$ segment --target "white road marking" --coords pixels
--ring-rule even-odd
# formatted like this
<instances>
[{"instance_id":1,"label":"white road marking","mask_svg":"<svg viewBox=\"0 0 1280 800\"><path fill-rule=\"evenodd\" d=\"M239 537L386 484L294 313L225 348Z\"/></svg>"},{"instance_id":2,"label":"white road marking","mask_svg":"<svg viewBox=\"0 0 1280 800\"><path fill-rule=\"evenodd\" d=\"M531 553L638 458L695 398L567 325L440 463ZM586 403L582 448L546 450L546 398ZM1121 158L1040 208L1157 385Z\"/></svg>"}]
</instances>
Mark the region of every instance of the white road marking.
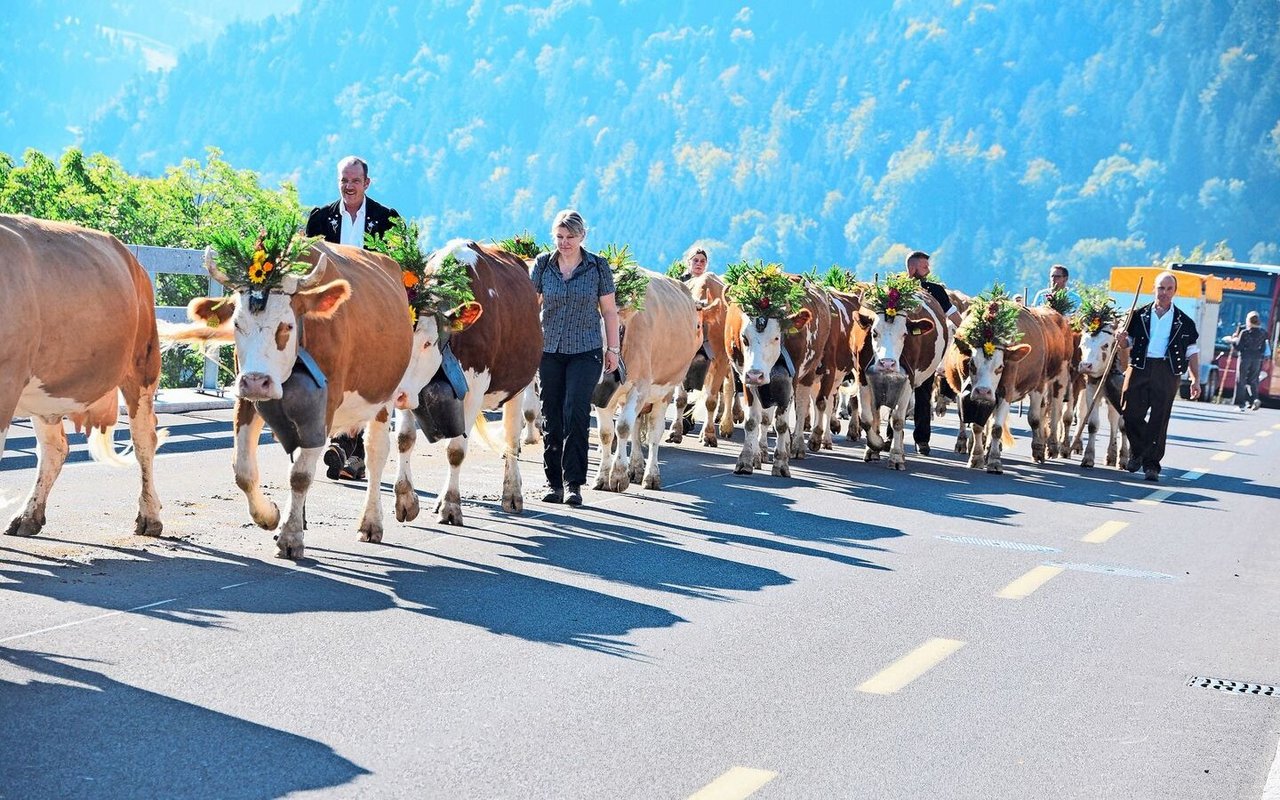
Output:
<instances>
[{"instance_id":1,"label":"white road marking","mask_svg":"<svg viewBox=\"0 0 1280 800\"><path fill-rule=\"evenodd\" d=\"M1109 521L1104 523L1088 534L1083 537L1081 541L1089 543L1103 543L1128 526L1128 522L1116 521Z\"/></svg>"},{"instance_id":2,"label":"white road marking","mask_svg":"<svg viewBox=\"0 0 1280 800\"><path fill-rule=\"evenodd\" d=\"M891 694L896 692L918 678L957 651L967 643L962 641L943 638L932 638L858 686L857 691L875 694Z\"/></svg>"},{"instance_id":3,"label":"white road marking","mask_svg":"<svg viewBox=\"0 0 1280 800\"><path fill-rule=\"evenodd\" d=\"M128 609L108 612L84 619L13 635L0 639L0 643L12 641L31 636L63 629L123 614L135 612L167 604L173 602L179 598L171 598L164 600L142 605Z\"/></svg>"},{"instance_id":4,"label":"white road marking","mask_svg":"<svg viewBox=\"0 0 1280 800\"><path fill-rule=\"evenodd\" d=\"M996 597L1004 599L1024 599L1049 580L1063 572L1063 568L1052 566L1041 565L1034 568L1022 576L1018 578L996 593Z\"/></svg>"}]
</instances>

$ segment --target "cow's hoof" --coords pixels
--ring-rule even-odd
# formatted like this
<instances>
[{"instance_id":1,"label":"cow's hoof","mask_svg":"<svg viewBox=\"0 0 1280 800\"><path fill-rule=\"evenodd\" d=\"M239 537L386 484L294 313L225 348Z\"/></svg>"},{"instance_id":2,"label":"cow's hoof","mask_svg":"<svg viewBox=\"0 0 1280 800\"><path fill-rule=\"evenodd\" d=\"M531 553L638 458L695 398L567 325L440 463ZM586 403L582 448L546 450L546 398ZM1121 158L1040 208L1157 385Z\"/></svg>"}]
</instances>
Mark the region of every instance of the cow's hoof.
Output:
<instances>
[{"instance_id":1,"label":"cow's hoof","mask_svg":"<svg viewBox=\"0 0 1280 800\"><path fill-rule=\"evenodd\" d=\"M893 470L898 471L906 471L906 464L904 459L895 460L891 458L888 462L888 467Z\"/></svg>"},{"instance_id":2,"label":"cow's hoof","mask_svg":"<svg viewBox=\"0 0 1280 800\"><path fill-rule=\"evenodd\" d=\"M1083 453L1083 444L1075 444L1071 447L1070 454L1074 455L1078 455Z\"/></svg>"},{"instance_id":3,"label":"cow's hoof","mask_svg":"<svg viewBox=\"0 0 1280 800\"><path fill-rule=\"evenodd\" d=\"M673 429L668 435L665 440L665 442L673 444L681 444L684 435L676 429Z\"/></svg>"},{"instance_id":4,"label":"cow's hoof","mask_svg":"<svg viewBox=\"0 0 1280 800\"><path fill-rule=\"evenodd\" d=\"M824 444L822 440L811 437L808 443L808 449L813 452L817 452L822 449ZM828 445L827 449L830 449Z\"/></svg>"},{"instance_id":5,"label":"cow's hoof","mask_svg":"<svg viewBox=\"0 0 1280 800\"><path fill-rule=\"evenodd\" d=\"M661 490L661 483L659 474L643 476L641 483L642 489L653 490Z\"/></svg>"},{"instance_id":6,"label":"cow's hoof","mask_svg":"<svg viewBox=\"0 0 1280 800\"><path fill-rule=\"evenodd\" d=\"M825 441L825 439L822 443L822 449L827 450L833 450L833 443L830 441Z\"/></svg>"},{"instance_id":7,"label":"cow's hoof","mask_svg":"<svg viewBox=\"0 0 1280 800\"><path fill-rule=\"evenodd\" d=\"M278 558L297 560L304 557L303 534L299 531L282 532L276 536L277 554Z\"/></svg>"},{"instance_id":8,"label":"cow's hoof","mask_svg":"<svg viewBox=\"0 0 1280 800\"><path fill-rule=\"evenodd\" d=\"M1118 461L1117 457L1113 455L1108 455L1104 464L1109 467L1113 467L1117 465Z\"/></svg>"},{"instance_id":9,"label":"cow's hoof","mask_svg":"<svg viewBox=\"0 0 1280 800\"><path fill-rule=\"evenodd\" d=\"M1052 459L1056 459L1059 455L1059 450L1057 446L1050 446L1047 450L1047 458Z\"/></svg>"},{"instance_id":10,"label":"cow's hoof","mask_svg":"<svg viewBox=\"0 0 1280 800\"><path fill-rule=\"evenodd\" d=\"M638 465L632 465L628 471L629 483L641 483L645 476L643 461Z\"/></svg>"},{"instance_id":11,"label":"cow's hoof","mask_svg":"<svg viewBox=\"0 0 1280 800\"><path fill-rule=\"evenodd\" d=\"M593 489L599 491L605 490L606 483L603 471L597 475L593 485Z\"/></svg>"},{"instance_id":12,"label":"cow's hoof","mask_svg":"<svg viewBox=\"0 0 1280 800\"><path fill-rule=\"evenodd\" d=\"M751 463L743 462L738 462L734 468L734 474L741 475L748 475L752 474L754 470Z\"/></svg>"},{"instance_id":13,"label":"cow's hoof","mask_svg":"<svg viewBox=\"0 0 1280 800\"><path fill-rule=\"evenodd\" d=\"M460 527L464 526L462 510L460 503L452 502L447 503L442 502L436 507L438 524L454 525Z\"/></svg>"},{"instance_id":14,"label":"cow's hoof","mask_svg":"<svg viewBox=\"0 0 1280 800\"><path fill-rule=\"evenodd\" d=\"M523 497L519 494L511 494L513 495L504 496L502 500L502 510L507 513L518 514L523 512Z\"/></svg>"},{"instance_id":15,"label":"cow's hoof","mask_svg":"<svg viewBox=\"0 0 1280 800\"><path fill-rule=\"evenodd\" d=\"M416 492L405 482L397 482L395 489L396 496L395 507L396 519L400 522L414 521L420 512L420 504Z\"/></svg>"},{"instance_id":16,"label":"cow's hoof","mask_svg":"<svg viewBox=\"0 0 1280 800\"><path fill-rule=\"evenodd\" d=\"M714 437L707 437L702 439L702 445L705 447L714 448L718 448L718 442L717 438L713 436Z\"/></svg>"},{"instance_id":17,"label":"cow's hoof","mask_svg":"<svg viewBox=\"0 0 1280 800\"><path fill-rule=\"evenodd\" d=\"M43 527L45 520L43 515L34 516L19 515L11 521L6 531L6 535L25 537L29 537L37 535Z\"/></svg>"},{"instance_id":18,"label":"cow's hoof","mask_svg":"<svg viewBox=\"0 0 1280 800\"><path fill-rule=\"evenodd\" d=\"M772 465L772 475L776 477L789 478L791 477L791 472L789 468L789 463L778 461Z\"/></svg>"},{"instance_id":19,"label":"cow's hoof","mask_svg":"<svg viewBox=\"0 0 1280 800\"><path fill-rule=\"evenodd\" d=\"M990 462L986 464L986 472L990 474L1002 474L1003 472L1002 466L1000 462Z\"/></svg>"},{"instance_id":20,"label":"cow's hoof","mask_svg":"<svg viewBox=\"0 0 1280 800\"><path fill-rule=\"evenodd\" d=\"M878 461L880 459L880 455L879 451L868 445L864 453L864 462L870 463Z\"/></svg>"},{"instance_id":21,"label":"cow's hoof","mask_svg":"<svg viewBox=\"0 0 1280 800\"><path fill-rule=\"evenodd\" d=\"M1086 469L1090 469L1094 467L1094 459L1086 457L1081 459L1080 466Z\"/></svg>"},{"instance_id":22,"label":"cow's hoof","mask_svg":"<svg viewBox=\"0 0 1280 800\"><path fill-rule=\"evenodd\" d=\"M732 437L733 431L733 426L732 425L728 426L721 426L718 431L720 438L729 439Z\"/></svg>"},{"instance_id":23,"label":"cow's hoof","mask_svg":"<svg viewBox=\"0 0 1280 800\"><path fill-rule=\"evenodd\" d=\"M280 512L277 506L273 503L268 503L266 512L262 513L256 513L252 507L250 509L251 517L255 524L265 530L273 530L279 525L280 517Z\"/></svg>"},{"instance_id":24,"label":"cow's hoof","mask_svg":"<svg viewBox=\"0 0 1280 800\"><path fill-rule=\"evenodd\" d=\"M361 542L376 543L381 543L383 538L383 528L381 524L365 523L359 527L359 539Z\"/></svg>"},{"instance_id":25,"label":"cow's hoof","mask_svg":"<svg viewBox=\"0 0 1280 800\"><path fill-rule=\"evenodd\" d=\"M163 524L158 518L146 518L140 513L135 520L135 535L148 536L160 536L163 530Z\"/></svg>"}]
</instances>

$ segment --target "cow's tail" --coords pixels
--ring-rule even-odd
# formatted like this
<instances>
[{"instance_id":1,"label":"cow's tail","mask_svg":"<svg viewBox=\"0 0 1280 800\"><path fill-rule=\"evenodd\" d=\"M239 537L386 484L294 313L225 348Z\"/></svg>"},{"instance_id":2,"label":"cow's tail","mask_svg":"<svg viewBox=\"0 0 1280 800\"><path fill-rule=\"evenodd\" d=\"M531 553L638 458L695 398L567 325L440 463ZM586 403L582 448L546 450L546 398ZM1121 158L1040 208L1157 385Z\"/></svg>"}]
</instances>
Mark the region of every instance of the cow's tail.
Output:
<instances>
[{"instance_id":1,"label":"cow's tail","mask_svg":"<svg viewBox=\"0 0 1280 800\"><path fill-rule=\"evenodd\" d=\"M1003 448L1009 448L1013 447L1015 443L1015 439L1008 424L1002 426L1001 442Z\"/></svg>"},{"instance_id":2,"label":"cow's tail","mask_svg":"<svg viewBox=\"0 0 1280 800\"><path fill-rule=\"evenodd\" d=\"M126 467L131 465L132 461L129 456L133 455L134 448L132 440L125 444L123 448L117 450L114 439L116 424L112 423L106 426L90 428L87 434L87 449L91 457L95 461L115 467ZM157 450L170 438L168 429L156 428L157 441L156 446Z\"/></svg>"},{"instance_id":3,"label":"cow's tail","mask_svg":"<svg viewBox=\"0 0 1280 800\"><path fill-rule=\"evenodd\" d=\"M161 352L166 353L176 349L188 347L199 351L207 358L215 363L220 361L219 349L223 346L234 344L234 330L230 322L214 327L201 323L180 324L157 320L157 330Z\"/></svg>"},{"instance_id":4,"label":"cow's tail","mask_svg":"<svg viewBox=\"0 0 1280 800\"><path fill-rule=\"evenodd\" d=\"M473 430L476 434L478 438L490 452L501 456L503 452L503 447L493 440L489 433L488 426L488 422L482 410L477 416L473 426Z\"/></svg>"}]
</instances>

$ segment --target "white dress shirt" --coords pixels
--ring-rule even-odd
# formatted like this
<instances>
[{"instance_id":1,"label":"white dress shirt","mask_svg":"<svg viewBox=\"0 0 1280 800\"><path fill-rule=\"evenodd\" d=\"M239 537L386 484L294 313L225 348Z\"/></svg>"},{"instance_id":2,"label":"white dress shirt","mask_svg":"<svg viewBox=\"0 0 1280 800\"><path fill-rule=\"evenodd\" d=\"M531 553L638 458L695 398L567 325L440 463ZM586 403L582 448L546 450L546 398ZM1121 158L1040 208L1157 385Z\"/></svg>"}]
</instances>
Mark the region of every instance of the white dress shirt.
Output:
<instances>
[{"instance_id":1,"label":"white dress shirt","mask_svg":"<svg viewBox=\"0 0 1280 800\"><path fill-rule=\"evenodd\" d=\"M341 221L340 244L351 245L356 247L363 248L365 231L367 197L362 203L354 219L350 215L345 206L340 203L339 208Z\"/></svg>"},{"instance_id":2,"label":"white dress shirt","mask_svg":"<svg viewBox=\"0 0 1280 800\"><path fill-rule=\"evenodd\" d=\"M1172 324L1175 316L1173 307L1171 306L1161 317L1157 307L1152 309L1150 328L1150 336L1146 354L1148 359L1161 359L1166 357L1168 345L1172 330Z\"/></svg>"}]
</instances>

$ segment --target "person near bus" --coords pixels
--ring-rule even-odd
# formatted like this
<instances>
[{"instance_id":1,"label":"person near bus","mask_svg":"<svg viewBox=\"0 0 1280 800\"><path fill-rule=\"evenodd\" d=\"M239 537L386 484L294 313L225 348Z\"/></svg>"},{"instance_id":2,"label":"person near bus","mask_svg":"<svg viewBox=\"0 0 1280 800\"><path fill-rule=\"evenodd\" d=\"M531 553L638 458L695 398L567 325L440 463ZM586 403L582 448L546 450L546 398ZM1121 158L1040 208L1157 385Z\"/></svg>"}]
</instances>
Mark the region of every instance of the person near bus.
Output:
<instances>
[{"instance_id":1,"label":"person near bus","mask_svg":"<svg viewBox=\"0 0 1280 800\"><path fill-rule=\"evenodd\" d=\"M1156 300L1139 308L1130 318L1127 333L1131 348L1129 366L1125 374L1121 408L1130 448L1130 456L1124 468L1135 473L1141 466L1147 481L1158 481L1166 445L1167 428L1182 375L1190 368L1190 399L1197 399L1200 394L1198 332L1192 318L1172 304L1177 291L1177 278L1172 272L1163 271L1156 278Z\"/></svg>"},{"instance_id":2,"label":"person near bus","mask_svg":"<svg viewBox=\"0 0 1280 800\"><path fill-rule=\"evenodd\" d=\"M1235 394L1236 404L1241 412L1251 405L1256 411L1261 405L1258 393L1258 384L1263 362L1267 356L1268 344L1266 332L1261 325L1260 315L1255 311L1251 311L1247 314L1245 327L1232 336L1226 337L1226 341L1234 346L1238 359L1238 368L1236 373Z\"/></svg>"}]
</instances>

